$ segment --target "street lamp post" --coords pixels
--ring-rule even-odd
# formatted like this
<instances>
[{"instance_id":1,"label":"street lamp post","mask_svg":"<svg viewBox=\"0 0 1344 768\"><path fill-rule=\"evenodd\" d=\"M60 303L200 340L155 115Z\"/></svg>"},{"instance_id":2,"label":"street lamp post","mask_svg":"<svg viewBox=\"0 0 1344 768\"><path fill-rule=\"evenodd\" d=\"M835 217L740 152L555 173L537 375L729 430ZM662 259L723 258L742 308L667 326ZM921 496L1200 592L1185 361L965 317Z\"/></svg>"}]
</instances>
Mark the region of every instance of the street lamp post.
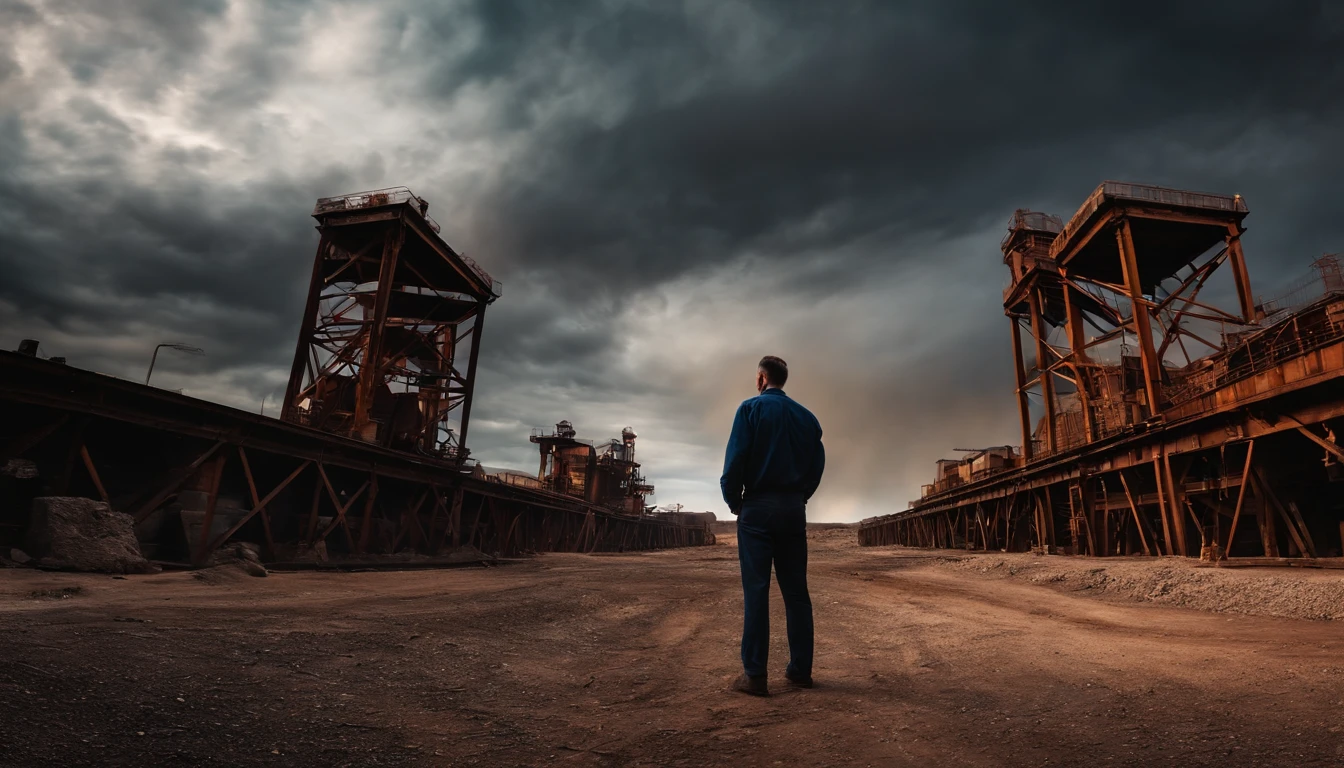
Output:
<instances>
[{"instance_id":1,"label":"street lamp post","mask_svg":"<svg viewBox=\"0 0 1344 768\"><path fill-rule=\"evenodd\" d=\"M196 355L204 354L202 349L182 343L161 343L156 346L154 350L144 384L148 385L152 374L159 350L165 347L187 354Z\"/></svg>"}]
</instances>

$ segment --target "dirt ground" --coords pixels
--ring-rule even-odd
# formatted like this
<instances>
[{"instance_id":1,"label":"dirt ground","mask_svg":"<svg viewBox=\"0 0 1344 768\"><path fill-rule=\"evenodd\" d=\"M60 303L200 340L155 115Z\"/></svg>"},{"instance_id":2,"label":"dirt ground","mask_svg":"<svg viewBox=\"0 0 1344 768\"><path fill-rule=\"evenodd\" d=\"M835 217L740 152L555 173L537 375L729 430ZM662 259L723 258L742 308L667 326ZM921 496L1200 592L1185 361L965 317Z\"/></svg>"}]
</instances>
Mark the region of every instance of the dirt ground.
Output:
<instances>
[{"instance_id":1,"label":"dirt ground","mask_svg":"<svg viewBox=\"0 0 1344 768\"><path fill-rule=\"evenodd\" d=\"M913 550L857 548L852 528L813 532L811 579L818 635L817 688L758 699L725 692L738 667L740 596L732 536L711 547L629 555L549 555L500 567L385 573L281 573L254 579L231 571L115 577L0 570L0 763L7 766L280 765L311 766L724 765L739 766L1344 765L1344 622L1218 613L1143 599L1142 594L1087 585L1088 560L1067 563L1065 579L1034 579L1042 565L1013 555L960 558ZM1210 576L1234 585L1301 574L1258 571ZM774 605L773 668L785 665L782 606ZM1124 567L1171 568L1159 562Z\"/></svg>"}]
</instances>

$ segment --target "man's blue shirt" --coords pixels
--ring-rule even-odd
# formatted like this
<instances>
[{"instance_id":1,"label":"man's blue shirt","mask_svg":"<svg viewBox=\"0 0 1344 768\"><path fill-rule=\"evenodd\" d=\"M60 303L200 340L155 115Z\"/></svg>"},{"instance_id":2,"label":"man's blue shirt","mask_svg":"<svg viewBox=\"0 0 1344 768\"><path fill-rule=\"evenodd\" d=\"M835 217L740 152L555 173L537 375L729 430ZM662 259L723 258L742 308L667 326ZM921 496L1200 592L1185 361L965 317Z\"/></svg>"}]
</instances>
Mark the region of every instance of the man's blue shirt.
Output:
<instances>
[{"instance_id":1,"label":"man's blue shirt","mask_svg":"<svg viewBox=\"0 0 1344 768\"><path fill-rule=\"evenodd\" d=\"M787 396L782 389L772 388L742 403L737 410L727 448L721 483L722 494L731 511L737 513L744 497L762 494L799 494L806 500L812 496L819 484L824 468L824 451L821 441L822 432L819 422L811 412Z\"/></svg>"}]
</instances>

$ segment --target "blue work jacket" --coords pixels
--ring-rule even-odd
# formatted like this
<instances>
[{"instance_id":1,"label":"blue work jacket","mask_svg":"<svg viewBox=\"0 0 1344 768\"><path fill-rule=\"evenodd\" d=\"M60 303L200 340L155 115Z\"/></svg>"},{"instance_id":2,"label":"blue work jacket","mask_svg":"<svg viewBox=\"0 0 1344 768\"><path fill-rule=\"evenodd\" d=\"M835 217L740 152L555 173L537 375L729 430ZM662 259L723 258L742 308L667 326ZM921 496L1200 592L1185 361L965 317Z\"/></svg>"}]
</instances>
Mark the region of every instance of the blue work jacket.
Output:
<instances>
[{"instance_id":1,"label":"blue work jacket","mask_svg":"<svg viewBox=\"0 0 1344 768\"><path fill-rule=\"evenodd\" d=\"M743 402L737 410L727 448L721 483L722 495L730 510L737 515L744 498L762 495L800 495L805 502L816 491L823 473L825 460L820 424L813 414L778 388L772 388Z\"/></svg>"}]
</instances>

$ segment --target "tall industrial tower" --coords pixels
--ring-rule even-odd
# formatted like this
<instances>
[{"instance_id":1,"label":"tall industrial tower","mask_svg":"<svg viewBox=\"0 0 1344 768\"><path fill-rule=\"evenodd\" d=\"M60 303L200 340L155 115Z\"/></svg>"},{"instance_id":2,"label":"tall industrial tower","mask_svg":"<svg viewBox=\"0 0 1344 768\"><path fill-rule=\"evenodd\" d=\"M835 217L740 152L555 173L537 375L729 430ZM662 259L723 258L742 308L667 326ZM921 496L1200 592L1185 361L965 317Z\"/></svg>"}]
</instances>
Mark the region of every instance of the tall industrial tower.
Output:
<instances>
[{"instance_id":1,"label":"tall industrial tower","mask_svg":"<svg viewBox=\"0 0 1344 768\"><path fill-rule=\"evenodd\" d=\"M372 443L455 462L464 460L485 309L500 295L501 286L473 260L453 250L439 235L439 225L427 214L428 203L403 186L319 200L313 212L321 235L281 418Z\"/></svg>"},{"instance_id":2,"label":"tall industrial tower","mask_svg":"<svg viewBox=\"0 0 1344 768\"><path fill-rule=\"evenodd\" d=\"M1100 185L1066 225L1057 217L1024 210L1016 211L1001 246L1012 282L1004 292L1004 310L1011 320L1016 381L1024 454L1028 460L1074 448L1167 415L1194 391L1201 391L1208 373L1192 363L1224 348L1230 336L1254 325L1261 316L1254 304L1240 239L1248 209L1240 196L1213 195L1109 181ZM1234 309L1219 308L1200 292L1224 264L1233 279L1224 296L1236 301ZM1044 415L1037 430L1028 411L1034 397L1039 399ZM1032 343L1024 360L1023 330ZM1103 360L1108 346L1115 360Z\"/></svg>"}]
</instances>

